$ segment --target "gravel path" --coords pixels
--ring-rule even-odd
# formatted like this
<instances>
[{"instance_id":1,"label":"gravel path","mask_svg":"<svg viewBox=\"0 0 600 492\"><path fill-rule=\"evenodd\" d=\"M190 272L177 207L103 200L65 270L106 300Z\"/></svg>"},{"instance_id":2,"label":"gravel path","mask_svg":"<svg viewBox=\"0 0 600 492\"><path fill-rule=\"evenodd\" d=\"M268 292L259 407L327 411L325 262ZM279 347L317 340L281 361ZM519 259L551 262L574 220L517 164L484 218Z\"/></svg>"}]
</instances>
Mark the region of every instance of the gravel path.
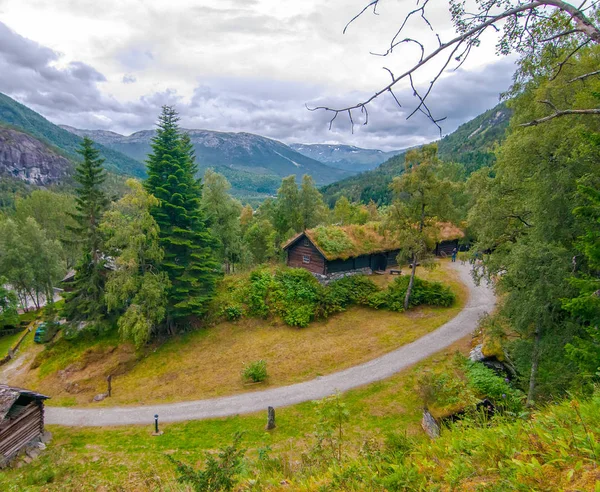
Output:
<instances>
[{"instance_id":1,"label":"gravel path","mask_svg":"<svg viewBox=\"0 0 600 492\"><path fill-rule=\"evenodd\" d=\"M302 383L260 391L212 399L166 404L140 406L85 409L54 407L45 407L45 420L47 424L56 424L68 426L107 426L141 424L152 424L154 415L158 414L161 422L172 422L203 419L228 416L266 410L268 406L281 407L323 398L339 391L343 392L364 385L387 378L445 348L474 331L481 316L494 308L495 298L492 289L485 285L475 286L471 278L469 266L455 263L451 266L458 271L461 279L469 287L469 299L464 309L454 318L436 330L407 345L378 358L351 368Z\"/></svg>"}]
</instances>

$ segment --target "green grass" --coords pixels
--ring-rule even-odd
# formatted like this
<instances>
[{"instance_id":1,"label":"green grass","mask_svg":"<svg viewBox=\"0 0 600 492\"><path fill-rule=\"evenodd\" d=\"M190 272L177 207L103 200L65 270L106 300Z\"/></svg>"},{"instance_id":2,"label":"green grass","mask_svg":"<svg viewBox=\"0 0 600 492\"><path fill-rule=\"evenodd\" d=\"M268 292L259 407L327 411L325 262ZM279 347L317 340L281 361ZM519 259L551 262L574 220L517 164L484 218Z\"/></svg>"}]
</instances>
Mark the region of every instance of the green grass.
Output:
<instances>
[{"instance_id":1,"label":"green grass","mask_svg":"<svg viewBox=\"0 0 600 492\"><path fill-rule=\"evenodd\" d=\"M313 433L316 422L313 403L309 402L276 410L277 429L265 432L266 412L253 415L161 425L164 435L152 437L153 423L150 419L148 425L110 428L74 428L48 426L54 437L46 453L26 468L7 471L0 478L0 490L91 490L101 487L111 490L141 490L175 486L173 468L163 455L171 454L176 458L193 464L200 463L206 450L214 450L228 443L235 432L244 432L244 446L249 449L248 456L256 458L257 449L269 446L276 452L286 455L292 462L296 462L313 441ZM352 416L348 429L348 451L356 454L366 435L376 436L381 439L387 432L408 430L418 435L421 403L415 389L416 382L424 367L433 363L445 367L452 364L454 351L459 347L466 351L466 343L462 342L433 358L384 381L344 394L342 398ZM52 482L44 483L51 476Z\"/></svg>"},{"instance_id":2,"label":"green grass","mask_svg":"<svg viewBox=\"0 0 600 492\"><path fill-rule=\"evenodd\" d=\"M0 358L3 358L8 352L17 342L24 332L19 332L12 335L4 336L0 338Z\"/></svg>"},{"instance_id":3,"label":"green grass","mask_svg":"<svg viewBox=\"0 0 600 492\"><path fill-rule=\"evenodd\" d=\"M465 353L470 346L469 339L462 342L386 380L341 395L341 400L350 413L343 446L345 459L340 463L330 462L310 466L301 458L315 443L314 431L317 420L312 402L276 410L277 429L265 432L266 413L211 420L161 425L164 435L152 437L152 425L111 428L71 428L52 426L53 440L41 458L23 468L7 470L0 476L0 489L9 491L62 490L188 490L177 485L173 466L165 458L166 453L197 468L201 466L205 452L215 450L231 442L234 432L244 432L243 445L248 449L246 466L241 478L241 490L296 490L313 491L330 490L417 490L506 491L598 490L600 477L597 466L600 449L600 395L584 401L567 402L541 409L530 417L515 420L503 419L483 425L474 420L468 420L442 432L442 438L432 442L420 431L421 403L416 384L424 370L448 374L456 370L455 349ZM388 434L399 436L392 441L409 443L405 453L398 453L385 444ZM257 460L259 451L268 446L277 466L268 467ZM371 452L365 456L365 443L369 443ZM345 486L339 486L340 476L344 477Z\"/></svg>"}]
</instances>

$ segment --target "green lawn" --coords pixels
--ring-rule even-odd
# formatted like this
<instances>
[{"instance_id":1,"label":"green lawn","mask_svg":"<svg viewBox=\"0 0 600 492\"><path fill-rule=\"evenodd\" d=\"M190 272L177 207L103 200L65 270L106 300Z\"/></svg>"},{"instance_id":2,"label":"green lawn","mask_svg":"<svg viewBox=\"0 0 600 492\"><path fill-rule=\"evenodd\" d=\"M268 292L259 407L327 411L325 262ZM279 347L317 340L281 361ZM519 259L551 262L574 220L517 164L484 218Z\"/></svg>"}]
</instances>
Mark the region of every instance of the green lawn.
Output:
<instances>
[{"instance_id":1,"label":"green lawn","mask_svg":"<svg viewBox=\"0 0 600 492\"><path fill-rule=\"evenodd\" d=\"M53 439L48 450L41 458L25 468L7 471L0 478L0 490L162 490L177 490L173 468L164 455L169 454L191 464L199 464L207 450L214 450L228 443L236 432L244 432L243 444L249 449L248 456L255 459L258 449L268 446L276 453L285 455L290 461L290 472L314 439L312 435L316 422L313 402L276 410L277 429L270 432L265 431L266 413L220 419L161 425L164 435L155 438L151 435L153 428L151 420L148 425L110 428L73 428L49 426ZM351 415L347 429L346 448L350 454L356 455L366 438L370 437L382 440L387 433L408 431L422 439L420 430L421 403L416 387L418 377L426 367L434 365L439 371L452 365L455 350L468 351L470 340L464 340L441 353L389 379L347 393L341 396ZM276 475L275 481L286 478Z\"/></svg>"},{"instance_id":2,"label":"green lawn","mask_svg":"<svg viewBox=\"0 0 600 492\"><path fill-rule=\"evenodd\" d=\"M19 332L12 335L4 336L0 338L0 358L3 358L8 352L8 350L14 346L23 334L23 332Z\"/></svg>"}]
</instances>

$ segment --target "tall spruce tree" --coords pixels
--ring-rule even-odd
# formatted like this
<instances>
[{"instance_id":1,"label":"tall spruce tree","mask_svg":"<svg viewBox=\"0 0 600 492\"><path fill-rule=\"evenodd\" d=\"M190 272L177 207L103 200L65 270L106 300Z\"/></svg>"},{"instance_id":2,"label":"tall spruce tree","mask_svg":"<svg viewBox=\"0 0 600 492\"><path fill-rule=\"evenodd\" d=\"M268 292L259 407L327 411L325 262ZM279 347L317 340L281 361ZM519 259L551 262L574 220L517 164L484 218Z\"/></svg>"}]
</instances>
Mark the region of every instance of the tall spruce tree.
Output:
<instances>
[{"instance_id":1,"label":"tall spruce tree","mask_svg":"<svg viewBox=\"0 0 600 492\"><path fill-rule=\"evenodd\" d=\"M193 147L188 137L181 134L178 125L179 118L175 110L168 106L163 106L156 134L152 141L152 151L147 160L147 168L148 178L145 183L146 189L159 200L159 205L151 210L160 230L160 243L164 250L164 258L161 268L168 275L171 285L168 294L168 303L166 313L166 327L172 334L176 326L186 322L191 316L201 316L206 312L208 301L212 298L217 280L221 273L220 266L215 259L213 252L215 242L206 226L204 216L200 206L202 190L201 182L195 178L194 174L197 167L194 161Z\"/></svg>"},{"instance_id":2,"label":"tall spruce tree","mask_svg":"<svg viewBox=\"0 0 600 492\"><path fill-rule=\"evenodd\" d=\"M83 255L76 266L76 273L73 289L66 297L64 312L65 317L69 320L77 320L98 321L104 317L105 309L103 298L105 277L104 272L104 267L106 260L102 254L102 238L99 226L102 216L108 205L108 200L102 189L102 185L106 179L106 173L103 167L104 159L100 158L100 152L94 148L92 139L85 137L81 145L81 149L77 151L83 158L83 162L76 167L75 180L79 185L76 191L76 212L70 215L77 224L67 228L75 234L82 246Z\"/></svg>"}]
</instances>

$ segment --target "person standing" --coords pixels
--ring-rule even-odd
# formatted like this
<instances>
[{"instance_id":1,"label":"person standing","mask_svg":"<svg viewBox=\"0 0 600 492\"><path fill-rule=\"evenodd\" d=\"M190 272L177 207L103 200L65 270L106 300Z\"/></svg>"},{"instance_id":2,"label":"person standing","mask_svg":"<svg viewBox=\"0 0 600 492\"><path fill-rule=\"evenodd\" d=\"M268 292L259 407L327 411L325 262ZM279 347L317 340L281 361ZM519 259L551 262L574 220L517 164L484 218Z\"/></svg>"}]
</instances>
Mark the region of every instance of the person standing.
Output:
<instances>
[{"instance_id":1,"label":"person standing","mask_svg":"<svg viewBox=\"0 0 600 492\"><path fill-rule=\"evenodd\" d=\"M454 248L452 251L451 261L454 262L456 262L457 252L457 248Z\"/></svg>"}]
</instances>

